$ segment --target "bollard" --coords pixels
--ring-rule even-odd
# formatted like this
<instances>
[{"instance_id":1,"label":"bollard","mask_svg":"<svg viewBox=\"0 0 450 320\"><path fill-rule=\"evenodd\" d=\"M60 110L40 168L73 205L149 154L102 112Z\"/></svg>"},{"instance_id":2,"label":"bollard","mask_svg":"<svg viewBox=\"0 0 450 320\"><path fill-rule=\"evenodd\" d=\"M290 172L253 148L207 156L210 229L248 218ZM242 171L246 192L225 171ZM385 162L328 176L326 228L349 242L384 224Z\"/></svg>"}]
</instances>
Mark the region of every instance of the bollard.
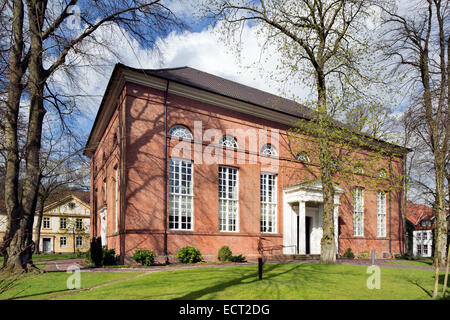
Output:
<instances>
[{"instance_id":1,"label":"bollard","mask_svg":"<svg viewBox=\"0 0 450 320\"><path fill-rule=\"evenodd\" d=\"M375 265L375 251L376 250L372 249L371 256L372 265Z\"/></svg>"},{"instance_id":2,"label":"bollard","mask_svg":"<svg viewBox=\"0 0 450 320\"><path fill-rule=\"evenodd\" d=\"M263 263L262 258L258 258L258 276L259 280L263 280L262 279Z\"/></svg>"}]
</instances>

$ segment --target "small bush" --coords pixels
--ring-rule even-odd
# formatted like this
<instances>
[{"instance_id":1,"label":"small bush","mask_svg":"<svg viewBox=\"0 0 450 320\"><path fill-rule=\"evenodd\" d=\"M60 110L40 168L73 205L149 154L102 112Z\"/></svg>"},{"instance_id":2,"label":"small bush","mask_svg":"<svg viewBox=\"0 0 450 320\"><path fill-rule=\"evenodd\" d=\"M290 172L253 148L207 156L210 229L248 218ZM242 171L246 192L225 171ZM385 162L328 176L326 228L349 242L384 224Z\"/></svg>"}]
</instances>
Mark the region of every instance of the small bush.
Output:
<instances>
[{"instance_id":1,"label":"small bush","mask_svg":"<svg viewBox=\"0 0 450 320\"><path fill-rule=\"evenodd\" d=\"M230 260L232 256L232 252L228 246L223 246L219 249L218 254L218 260L221 261L230 261Z\"/></svg>"},{"instance_id":2,"label":"small bush","mask_svg":"<svg viewBox=\"0 0 450 320\"><path fill-rule=\"evenodd\" d=\"M133 260L140 264L145 266L149 266L154 263L155 255L152 251L148 250L145 250L137 249L134 253L132 257Z\"/></svg>"},{"instance_id":3,"label":"small bush","mask_svg":"<svg viewBox=\"0 0 450 320\"><path fill-rule=\"evenodd\" d=\"M243 255L241 254L236 256L231 256L230 259L231 262L247 262L247 261Z\"/></svg>"},{"instance_id":4,"label":"small bush","mask_svg":"<svg viewBox=\"0 0 450 320\"><path fill-rule=\"evenodd\" d=\"M355 255L354 257L354 253L353 253L351 248L348 248L343 255L346 258L350 259L354 259Z\"/></svg>"},{"instance_id":5,"label":"small bush","mask_svg":"<svg viewBox=\"0 0 450 320\"><path fill-rule=\"evenodd\" d=\"M203 257L198 249L192 246L187 246L182 248L177 251L177 258L180 262L185 263L194 263L202 261Z\"/></svg>"},{"instance_id":6,"label":"small bush","mask_svg":"<svg viewBox=\"0 0 450 320\"><path fill-rule=\"evenodd\" d=\"M116 257L115 250L113 249L109 249L105 246L103 246L103 257L102 264L105 265L116 265Z\"/></svg>"},{"instance_id":7,"label":"small bush","mask_svg":"<svg viewBox=\"0 0 450 320\"><path fill-rule=\"evenodd\" d=\"M360 259L369 259L370 254L369 253L368 251L361 251L360 254Z\"/></svg>"},{"instance_id":8,"label":"small bush","mask_svg":"<svg viewBox=\"0 0 450 320\"><path fill-rule=\"evenodd\" d=\"M103 258L103 251L101 243L101 238L99 237L94 237L91 242L90 244L90 248L86 254L86 259L91 263L98 267L102 266Z\"/></svg>"}]
</instances>

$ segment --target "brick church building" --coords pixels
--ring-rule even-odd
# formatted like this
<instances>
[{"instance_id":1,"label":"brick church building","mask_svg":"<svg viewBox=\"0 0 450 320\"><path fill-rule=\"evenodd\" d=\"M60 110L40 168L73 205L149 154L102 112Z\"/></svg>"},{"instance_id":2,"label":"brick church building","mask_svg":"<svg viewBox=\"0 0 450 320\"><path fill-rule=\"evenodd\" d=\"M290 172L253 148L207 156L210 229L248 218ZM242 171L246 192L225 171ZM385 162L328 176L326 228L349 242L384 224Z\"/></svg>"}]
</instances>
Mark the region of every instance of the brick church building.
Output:
<instances>
[{"instance_id":1,"label":"brick church building","mask_svg":"<svg viewBox=\"0 0 450 320\"><path fill-rule=\"evenodd\" d=\"M306 135L301 135L293 143L291 127L299 119L309 120L313 111L292 101L188 67L144 70L117 64L112 74L86 146L85 153L91 160L91 237L101 237L103 244L115 249L122 259L131 256L136 249L151 249L161 259L175 259L176 251L183 246L191 245L199 249L206 260L215 259L220 246L228 245L235 254L243 254L249 259L256 258L261 247L274 254L320 254L320 242L322 235L323 198L321 184L317 177L318 159L309 151L301 149L300 138L306 147L312 140ZM377 257L387 257L404 251L403 189L390 187L393 179L401 179L407 150L377 139L376 144L385 146L388 151L376 160L378 186L364 182L373 174L359 170L335 185L334 216L337 251L340 256L350 247L357 256L375 249ZM354 152L355 169L358 157L369 157L372 151L368 147ZM361 134L363 140L370 138Z\"/></svg>"}]
</instances>

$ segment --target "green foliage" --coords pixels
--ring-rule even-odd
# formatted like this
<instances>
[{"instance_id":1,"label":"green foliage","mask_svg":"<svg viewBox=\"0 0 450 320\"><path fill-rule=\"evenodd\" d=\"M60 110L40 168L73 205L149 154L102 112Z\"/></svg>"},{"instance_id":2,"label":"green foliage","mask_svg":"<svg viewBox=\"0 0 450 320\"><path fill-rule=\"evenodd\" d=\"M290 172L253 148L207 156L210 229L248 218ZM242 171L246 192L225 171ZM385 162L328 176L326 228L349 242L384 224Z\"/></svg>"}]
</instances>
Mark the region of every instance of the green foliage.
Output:
<instances>
[{"instance_id":1,"label":"green foliage","mask_svg":"<svg viewBox=\"0 0 450 320\"><path fill-rule=\"evenodd\" d=\"M101 238L99 237L94 237L91 242L90 244L90 248L86 254L86 257L87 261L93 264L97 267L98 267L102 266L103 258L103 249L101 243Z\"/></svg>"},{"instance_id":2,"label":"green foliage","mask_svg":"<svg viewBox=\"0 0 450 320\"><path fill-rule=\"evenodd\" d=\"M231 262L247 262L247 261L243 255L241 254L236 256L231 256L230 259Z\"/></svg>"},{"instance_id":3,"label":"green foliage","mask_svg":"<svg viewBox=\"0 0 450 320\"><path fill-rule=\"evenodd\" d=\"M115 250L113 249L109 249L105 246L104 245L102 249L103 251L102 260L102 264L105 265L115 265L117 264Z\"/></svg>"},{"instance_id":4,"label":"green foliage","mask_svg":"<svg viewBox=\"0 0 450 320\"><path fill-rule=\"evenodd\" d=\"M177 258L180 262L185 263L192 263L201 262L203 258L199 250L196 248L192 246L185 246L177 251Z\"/></svg>"},{"instance_id":5,"label":"green foliage","mask_svg":"<svg viewBox=\"0 0 450 320\"><path fill-rule=\"evenodd\" d=\"M145 250L137 249L134 253L132 257L133 260L142 265L146 266L150 266L154 261L155 255L152 251L148 250Z\"/></svg>"},{"instance_id":6,"label":"green foliage","mask_svg":"<svg viewBox=\"0 0 450 320\"><path fill-rule=\"evenodd\" d=\"M354 259L355 255L354 257L354 253L353 253L351 248L348 248L344 254L342 255L346 258L350 259Z\"/></svg>"},{"instance_id":7,"label":"green foliage","mask_svg":"<svg viewBox=\"0 0 450 320\"><path fill-rule=\"evenodd\" d=\"M221 261L230 261L230 260L232 256L232 252L228 246L223 246L219 249L218 254L218 260Z\"/></svg>"},{"instance_id":8,"label":"green foliage","mask_svg":"<svg viewBox=\"0 0 450 320\"><path fill-rule=\"evenodd\" d=\"M361 251L360 254L360 258L363 259L369 259L369 252L367 251Z\"/></svg>"}]
</instances>

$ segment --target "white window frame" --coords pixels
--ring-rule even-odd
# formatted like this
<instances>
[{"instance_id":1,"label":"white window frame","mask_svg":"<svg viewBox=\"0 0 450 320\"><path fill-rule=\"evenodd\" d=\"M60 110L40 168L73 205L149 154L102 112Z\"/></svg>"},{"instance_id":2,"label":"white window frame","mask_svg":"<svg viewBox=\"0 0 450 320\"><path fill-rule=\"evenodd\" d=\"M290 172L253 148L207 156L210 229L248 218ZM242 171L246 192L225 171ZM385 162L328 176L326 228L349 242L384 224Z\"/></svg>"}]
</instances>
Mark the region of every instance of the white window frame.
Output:
<instances>
[{"instance_id":1,"label":"white window frame","mask_svg":"<svg viewBox=\"0 0 450 320\"><path fill-rule=\"evenodd\" d=\"M274 146L270 144L266 144L262 146L261 151L261 155L264 156L273 157L277 157L277 152Z\"/></svg>"},{"instance_id":2,"label":"white window frame","mask_svg":"<svg viewBox=\"0 0 450 320\"><path fill-rule=\"evenodd\" d=\"M186 127L182 125L175 125L169 130L169 134L174 137L178 137L182 139L192 140L193 138L193 136L190 130Z\"/></svg>"},{"instance_id":3,"label":"white window frame","mask_svg":"<svg viewBox=\"0 0 450 320\"><path fill-rule=\"evenodd\" d=\"M80 231L83 230L83 219L81 218L76 218L76 230Z\"/></svg>"},{"instance_id":4,"label":"white window frame","mask_svg":"<svg viewBox=\"0 0 450 320\"><path fill-rule=\"evenodd\" d=\"M44 217L43 220L43 229L50 229L51 227L51 221L50 217Z\"/></svg>"},{"instance_id":5,"label":"white window frame","mask_svg":"<svg viewBox=\"0 0 450 320\"><path fill-rule=\"evenodd\" d=\"M260 176L260 199L261 205L260 228L261 233L276 233L277 231L277 175L272 173L266 173L262 172ZM270 179L272 179L272 186L271 197L268 188Z\"/></svg>"},{"instance_id":6,"label":"white window frame","mask_svg":"<svg viewBox=\"0 0 450 320\"><path fill-rule=\"evenodd\" d=\"M66 230L67 228L67 218L63 217L60 217L60 225L59 225L61 230ZM64 220L64 227L62 227L63 222Z\"/></svg>"},{"instance_id":7,"label":"white window frame","mask_svg":"<svg viewBox=\"0 0 450 320\"><path fill-rule=\"evenodd\" d=\"M355 187L354 190L354 216L353 214L354 233L353 233L355 237L363 237L364 235L364 189L361 187Z\"/></svg>"},{"instance_id":8,"label":"white window frame","mask_svg":"<svg viewBox=\"0 0 450 320\"><path fill-rule=\"evenodd\" d=\"M76 239L76 248L78 248L78 249L83 247L83 237L81 236L77 236ZM80 243L79 241L80 239Z\"/></svg>"},{"instance_id":9,"label":"white window frame","mask_svg":"<svg viewBox=\"0 0 450 320\"><path fill-rule=\"evenodd\" d=\"M60 248L67 248L67 237L60 237Z\"/></svg>"},{"instance_id":10,"label":"white window frame","mask_svg":"<svg viewBox=\"0 0 450 320\"><path fill-rule=\"evenodd\" d=\"M382 191L378 191L377 194L377 236L380 237L386 237L386 224L387 218L386 220L387 212L387 196L386 192Z\"/></svg>"},{"instance_id":11,"label":"white window frame","mask_svg":"<svg viewBox=\"0 0 450 320\"><path fill-rule=\"evenodd\" d=\"M194 169L193 162L189 160L176 158L170 158L169 163L169 230L186 230L190 231L194 230L194 203L193 199L194 195L193 193L194 185ZM183 180L189 183L189 188L186 187L182 188L183 176L182 168L183 163L189 164L190 170L190 180ZM171 168L178 165L178 172L171 172ZM183 217L186 217L186 221L183 223ZM176 174L178 174L178 179L176 179ZM187 171L184 175L188 176ZM189 217L191 221L187 221ZM174 217L172 221L170 220Z\"/></svg>"},{"instance_id":12,"label":"white window frame","mask_svg":"<svg viewBox=\"0 0 450 320\"><path fill-rule=\"evenodd\" d=\"M239 232L239 172L238 168L226 166L219 166L219 179L218 183L219 195L219 212L218 216L219 220L219 232ZM234 171L236 178L235 182L235 186L231 193L224 190L229 190L230 182L234 181L229 179L233 174ZM234 216L234 223L230 224L230 220L233 220L233 214ZM225 184L221 184L221 180L225 182ZM225 176L223 176L223 172L225 172Z\"/></svg>"},{"instance_id":13,"label":"white window frame","mask_svg":"<svg viewBox=\"0 0 450 320\"><path fill-rule=\"evenodd\" d=\"M228 149L238 149L239 147L236 139L231 135L224 135L220 140L219 144L221 144L219 145Z\"/></svg>"}]
</instances>

